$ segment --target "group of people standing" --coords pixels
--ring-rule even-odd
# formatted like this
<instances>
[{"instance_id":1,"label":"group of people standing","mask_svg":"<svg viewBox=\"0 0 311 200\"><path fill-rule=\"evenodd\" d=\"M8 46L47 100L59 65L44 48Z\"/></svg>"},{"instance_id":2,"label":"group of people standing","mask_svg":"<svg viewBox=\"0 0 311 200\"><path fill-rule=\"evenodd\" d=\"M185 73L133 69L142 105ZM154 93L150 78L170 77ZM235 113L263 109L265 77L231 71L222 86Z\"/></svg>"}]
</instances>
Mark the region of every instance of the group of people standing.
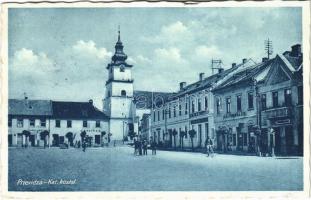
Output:
<instances>
[{"instance_id":1,"label":"group of people standing","mask_svg":"<svg viewBox=\"0 0 311 200\"><path fill-rule=\"evenodd\" d=\"M148 153L148 148L149 146L152 150L152 155L156 155L156 147L157 145L155 141L151 138L149 143L146 139L136 138L134 138L134 154L135 156L142 155L147 155Z\"/></svg>"}]
</instances>

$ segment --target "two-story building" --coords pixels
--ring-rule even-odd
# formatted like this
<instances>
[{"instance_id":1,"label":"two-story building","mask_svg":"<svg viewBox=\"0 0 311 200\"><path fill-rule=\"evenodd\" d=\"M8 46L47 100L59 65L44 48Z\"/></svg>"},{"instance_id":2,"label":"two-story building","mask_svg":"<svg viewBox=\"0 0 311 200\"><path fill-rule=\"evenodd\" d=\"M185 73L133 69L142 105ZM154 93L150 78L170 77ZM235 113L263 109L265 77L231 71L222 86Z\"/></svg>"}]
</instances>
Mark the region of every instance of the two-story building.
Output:
<instances>
[{"instance_id":1,"label":"two-story building","mask_svg":"<svg viewBox=\"0 0 311 200\"><path fill-rule=\"evenodd\" d=\"M303 155L303 77L302 70L303 72L301 45L298 44L293 46L291 51L287 51L282 54L277 55L265 81L259 89L260 97L260 103L261 117L260 126L265 137L268 148L272 150L272 146L275 154L282 155Z\"/></svg>"},{"instance_id":2,"label":"two-story building","mask_svg":"<svg viewBox=\"0 0 311 200\"><path fill-rule=\"evenodd\" d=\"M103 143L108 141L108 117L94 106L92 100L88 102L68 102L45 100L29 100L26 96L25 99L9 99L9 108L8 125L9 129L8 138L8 142L9 146L58 146L64 143L66 143L72 146L80 141L81 142L80 132L85 131L89 139L91 146L101 146Z\"/></svg>"}]
</instances>

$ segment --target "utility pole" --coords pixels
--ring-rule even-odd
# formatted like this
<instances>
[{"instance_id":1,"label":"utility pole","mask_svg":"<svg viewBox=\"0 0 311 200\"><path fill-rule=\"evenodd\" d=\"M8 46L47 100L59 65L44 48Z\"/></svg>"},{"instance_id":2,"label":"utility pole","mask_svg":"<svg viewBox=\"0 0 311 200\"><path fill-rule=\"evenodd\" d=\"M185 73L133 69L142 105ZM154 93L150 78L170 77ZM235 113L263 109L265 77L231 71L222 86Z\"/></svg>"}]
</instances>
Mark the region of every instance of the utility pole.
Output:
<instances>
[{"instance_id":1,"label":"utility pole","mask_svg":"<svg viewBox=\"0 0 311 200\"><path fill-rule=\"evenodd\" d=\"M267 41L266 39L264 45L265 43L265 51L267 55L267 58L270 59L270 55L274 54L273 53L273 49L272 42L268 37Z\"/></svg>"}]
</instances>

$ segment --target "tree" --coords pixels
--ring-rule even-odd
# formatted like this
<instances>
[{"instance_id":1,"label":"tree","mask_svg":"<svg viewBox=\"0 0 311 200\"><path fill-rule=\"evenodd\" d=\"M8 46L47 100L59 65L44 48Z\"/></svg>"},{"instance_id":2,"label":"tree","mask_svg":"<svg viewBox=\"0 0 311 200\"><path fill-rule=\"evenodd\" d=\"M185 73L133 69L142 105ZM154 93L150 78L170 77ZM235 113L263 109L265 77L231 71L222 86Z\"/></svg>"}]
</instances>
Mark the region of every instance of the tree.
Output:
<instances>
[{"instance_id":1,"label":"tree","mask_svg":"<svg viewBox=\"0 0 311 200\"><path fill-rule=\"evenodd\" d=\"M50 133L46 130L45 130L41 132L40 131L40 136L41 140L44 140L44 149L46 147L47 141L46 143L46 138L49 134Z\"/></svg>"},{"instance_id":2,"label":"tree","mask_svg":"<svg viewBox=\"0 0 311 200\"><path fill-rule=\"evenodd\" d=\"M196 132L193 128L192 130L189 130L189 136L191 140L192 150L193 152L194 150L193 139L196 134Z\"/></svg>"},{"instance_id":3,"label":"tree","mask_svg":"<svg viewBox=\"0 0 311 200\"><path fill-rule=\"evenodd\" d=\"M28 139L31 134L29 131L25 130L23 130L22 134L25 138L25 145L24 143L21 145L27 147L28 145Z\"/></svg>"},{"instance_id":4,"label":"tree","mask_svg":"<svg viewBox=\"0 0 311 200\"><path fill-rule=\"evenodd\" d=\"M182 150L183 148L183 140L186 134L186 132L184 131L180 131L179 135L180 137L180 144Z\"/></svg>"},{"instance_id":5,"label":"tree","mask_svg":"<svg viewBox=\"0 0 311 200\"><path fill-rule=\"evenodd\" d=\"M172 134L174 138L174 148L176 148L176 136L178 133L175 128L172 132Z\"/></svg>"},{"instance_id":6,"label":"tree","mask_svg":"<svg viewBox=\"0 0 311 200\"><path fill-rule=\"evenodd\" d=\"M73 146L73 133L72 132L68 132L66 135L67 140L68 138L68 144L69 142L68 146Z\"/></svg>"},{"instance_id":7,"label":"tree","mask_svg":"<svg viewBox=\"0 0 311 200\"><path fill-rule=\"evenodd\" d=\"M101 143L103 147L104 141L103 139L106 134L105 130L104 132L103 130L101 133Z\"/></svg>"},{"instance_id":8,"label":"tree","mask_svg":"<svg viewBox=\"0 0 311 200\"><path fill-rule=\"evenodd\" d=\"M85 139L86 135L86 131L82 131L80 135L81 137L81 141L82 143Z\"/></svg>"}]
</instances>

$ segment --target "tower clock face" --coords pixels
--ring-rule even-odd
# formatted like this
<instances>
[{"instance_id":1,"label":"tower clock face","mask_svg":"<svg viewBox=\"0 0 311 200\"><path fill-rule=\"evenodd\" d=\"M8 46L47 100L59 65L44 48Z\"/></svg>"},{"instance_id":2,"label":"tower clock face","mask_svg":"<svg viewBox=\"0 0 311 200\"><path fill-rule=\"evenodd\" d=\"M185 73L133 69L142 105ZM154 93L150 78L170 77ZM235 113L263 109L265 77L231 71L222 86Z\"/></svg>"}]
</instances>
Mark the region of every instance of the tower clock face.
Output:
<instances>
[{"instance_id":1,"label":"tower clock face","mask_svg":"<svg viewBox=\"0 0 311 200\"><path fill-rule=\"evenodd\" d=\"M120 65L120 71L124 72L125 68L125 66L124 65Z\"/></svg>"}]
</instances>

